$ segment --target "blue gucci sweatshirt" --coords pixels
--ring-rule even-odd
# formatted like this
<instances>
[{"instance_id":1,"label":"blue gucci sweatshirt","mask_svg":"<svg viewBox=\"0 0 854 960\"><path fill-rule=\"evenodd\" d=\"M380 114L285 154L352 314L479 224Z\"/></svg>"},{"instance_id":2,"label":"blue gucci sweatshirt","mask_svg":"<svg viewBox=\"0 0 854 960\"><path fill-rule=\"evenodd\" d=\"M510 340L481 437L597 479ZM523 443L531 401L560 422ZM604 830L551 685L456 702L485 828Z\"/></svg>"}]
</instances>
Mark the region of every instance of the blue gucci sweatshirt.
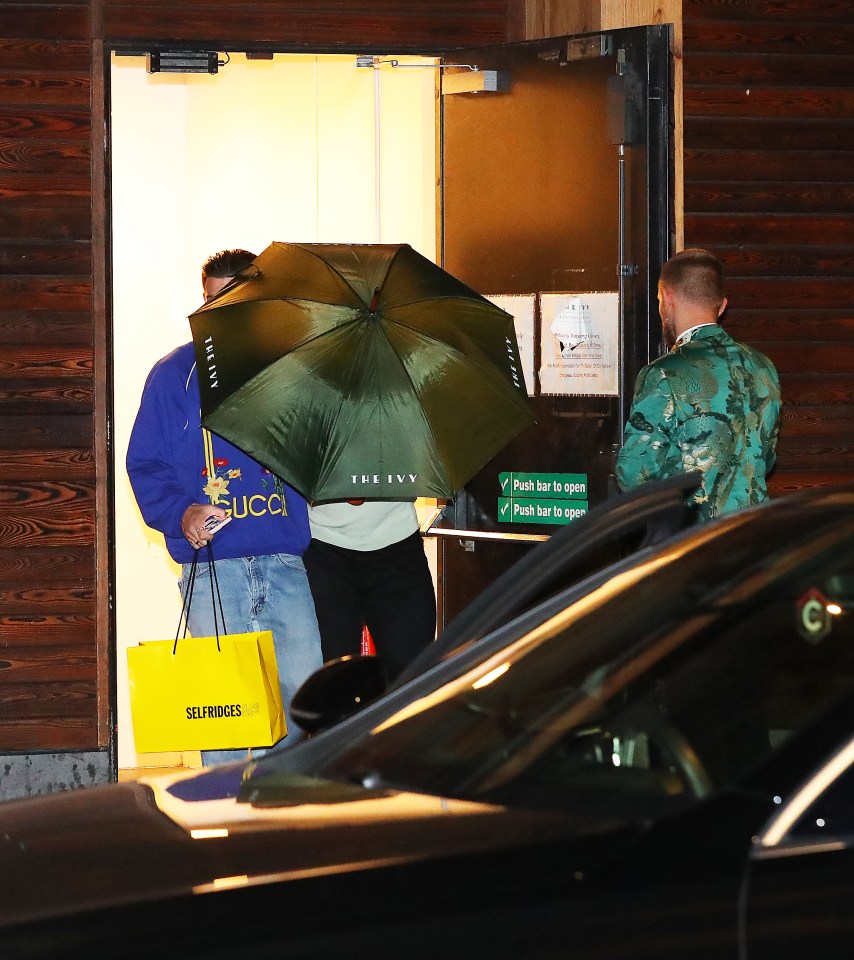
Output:
<instances>
[{"instance_id":1,"label":"blue gucci sweatshirt","mask_svg":"<svg viewBox=\"0 0 854 960\"><path fill-rule=\"evenodd\" d=\"M215 503L227 510L234 519L215 534L212 545L214 560L281 553L302 556L310 539L307 505L303 497L242 451L216 435L210 434L212 471L208 469L200 415L200 401L193 346L188 342L156 363L147 378L128 446L126 466L133 491L146 524L163 533L169 554L179 563L192 561L194 551L181 532L181 517L192 503Z\"/></svg>"}]
</instances>

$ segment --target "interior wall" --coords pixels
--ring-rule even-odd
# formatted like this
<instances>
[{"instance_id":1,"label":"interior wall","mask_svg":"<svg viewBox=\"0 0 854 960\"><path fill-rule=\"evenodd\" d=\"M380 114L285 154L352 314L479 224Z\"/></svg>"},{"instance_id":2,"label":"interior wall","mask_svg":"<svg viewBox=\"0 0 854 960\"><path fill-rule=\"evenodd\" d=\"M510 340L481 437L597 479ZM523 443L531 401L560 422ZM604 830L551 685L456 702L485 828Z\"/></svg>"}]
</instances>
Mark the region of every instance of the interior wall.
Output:
<instances>
[{"instance_id":1,"label":"interior wall","mask_svg":"<svg viewBox=\"0 0 854 960\"><path fill-rule=\"evenodd\" d=\"M253 61L235 53L217 75L147 75L144 58L113 56L111 77L114 381L118 767L197 763L197 755L135 754L127 689L125 649L143 639L174 637L179 617L178 568L167 555L161 535L144 527L127 480L123 459L146 375L158 359L189 338L188 315L201 304L200 264L212 251L239 246L259 252L273 241L334 242L407 242L429 259L437 259L436 214L437 71L433 69L356 68L354 56L276 55L272 61ZM399 63L426 63L425 58L395 57Z\"/></svg>"}]
</instances>

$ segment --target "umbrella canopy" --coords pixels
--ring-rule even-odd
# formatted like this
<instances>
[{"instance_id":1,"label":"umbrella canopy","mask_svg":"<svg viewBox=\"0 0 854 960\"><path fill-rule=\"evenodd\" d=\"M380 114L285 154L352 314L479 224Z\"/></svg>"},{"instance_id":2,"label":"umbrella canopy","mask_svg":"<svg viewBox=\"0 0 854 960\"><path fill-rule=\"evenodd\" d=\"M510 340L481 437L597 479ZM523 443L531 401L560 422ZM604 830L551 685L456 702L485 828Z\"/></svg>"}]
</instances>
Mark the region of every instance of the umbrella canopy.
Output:
<instances>
[{"instance_id":1,"label":"umbrella canopy","mask_svg":"<svg viewBox=\"0 0 854 960\"><path fill-rule=\"evenodd\" d=\"M511 316L406 245L359 245L273 243L223 290L189 317L195 346L204 426L241 448L311 500L450 498L515 435L532 422Z\"/></svg>"}]
</instances>

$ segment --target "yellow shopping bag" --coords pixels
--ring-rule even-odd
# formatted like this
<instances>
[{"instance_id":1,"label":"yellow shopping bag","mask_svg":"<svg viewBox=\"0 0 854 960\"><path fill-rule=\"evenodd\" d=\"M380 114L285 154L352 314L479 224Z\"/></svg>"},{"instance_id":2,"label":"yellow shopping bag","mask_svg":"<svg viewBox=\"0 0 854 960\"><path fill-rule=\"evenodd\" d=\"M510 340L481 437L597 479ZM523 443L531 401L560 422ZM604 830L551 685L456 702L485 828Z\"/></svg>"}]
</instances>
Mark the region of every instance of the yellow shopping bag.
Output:
<instances>
[{"instance_id":1,"label":"yellow shopping bag","mask_svg":"<svg viewBox=\"0 0 854 960\"><path fill-rule=\"evenodd\" d=\"M287 734L272 633L262 632L144 642L127 650L131 705L136 751L141 753L271 746Z\"/></svg>"}]
</instances>

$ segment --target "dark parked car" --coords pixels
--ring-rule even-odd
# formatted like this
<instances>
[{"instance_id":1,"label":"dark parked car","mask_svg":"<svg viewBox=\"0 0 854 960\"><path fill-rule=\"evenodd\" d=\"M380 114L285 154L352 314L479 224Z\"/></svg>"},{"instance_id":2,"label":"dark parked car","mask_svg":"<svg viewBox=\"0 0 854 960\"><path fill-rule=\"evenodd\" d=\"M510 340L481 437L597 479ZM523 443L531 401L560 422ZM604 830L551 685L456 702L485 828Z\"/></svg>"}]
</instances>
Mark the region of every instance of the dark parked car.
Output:
<instances>
[{"instance_id":1,"label":"dark parked car","mask_svg":"<svg viewBox=\"0 0 854 960\"><path fill-rule=\"evenodd\" d=\"M540 549L554 575L536 586L537 550L521 564L519 597L508 599L513 575L503 580L495 597L446 633L412 674L353 716L258 761L0 805L0 944L6 958L128 958L547 957L768 960L851 957L854 947L854 485L793 496L661 538L661 532L601 569L575 551L570 527ZM579 531L598 550L602 528L626 532L617 517L665 519L682 492L654 488L599 509Z\"/></svg>"}]
</instances>

